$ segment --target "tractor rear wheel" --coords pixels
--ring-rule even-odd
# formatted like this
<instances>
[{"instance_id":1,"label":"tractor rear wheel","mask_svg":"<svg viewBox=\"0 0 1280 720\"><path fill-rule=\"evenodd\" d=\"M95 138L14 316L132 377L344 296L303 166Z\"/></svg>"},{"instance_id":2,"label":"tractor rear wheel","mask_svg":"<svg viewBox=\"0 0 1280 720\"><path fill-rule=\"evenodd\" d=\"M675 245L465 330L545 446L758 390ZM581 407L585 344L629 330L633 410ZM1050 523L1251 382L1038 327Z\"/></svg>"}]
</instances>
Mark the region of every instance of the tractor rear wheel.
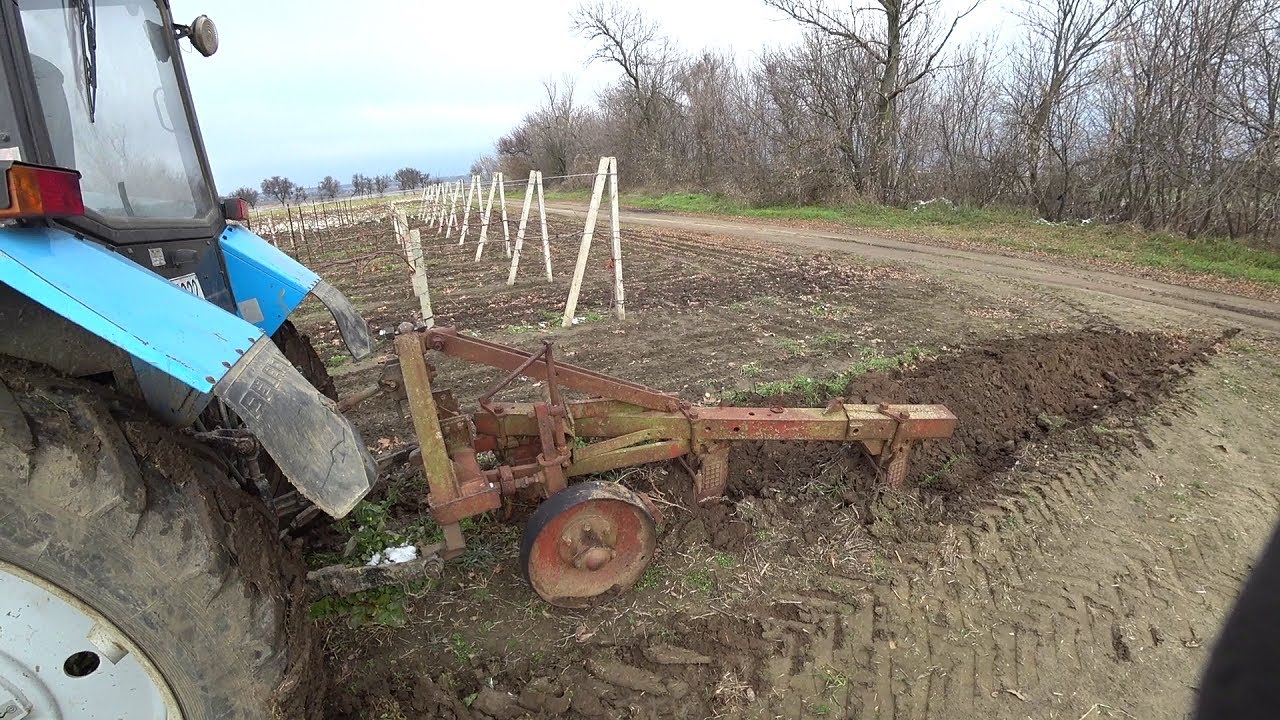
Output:
<instances>
[{"instance_id":1,"label":"tractor rear wheel","mask_svg":"<svg viewBox=\"0 0 1280 720\"><path fill-rule=\"evenodd\" d=\"M261 470L271 494L272 505L277 515L280 530L291 537L304 537L308 532L328 524L332 519L296 490L273 460L264 453L259 460ZM310 337L304 334L290 321L286 320L271 338L284 356L306 380L324 396L335 402L339 399L336 386L325 365L312 345Z\"/></svg>"},{"instance_id":2,"label":"tractor rear wheel","mask_svg":"<svg viewBox=\"0 0 1280 720\"><path fill-rule=\"evenodd\" d=\"M183 719L188 720L321 716L321 657L306 613L305 570L299 558L279 541L274 522L262 502L239 489L219 456L150 421L128 402L95 385L57 377L40 368L5 360L0 365L0 561L0 712L12 707L41 717Z\"/></svg>"},{"instance_id":3,"label":"tractor rear wheel","mask_svg":"<svg viewBox=\"0 0 1280 720\"><path fill-rule=\"evenodd\" d=\"M290 321L286 320L272 335L272 339L286 359L323 395L336 402L338 395L335 384L326 366L313 347L310 337L304 334Z\"/></svg>"}]
</instances>

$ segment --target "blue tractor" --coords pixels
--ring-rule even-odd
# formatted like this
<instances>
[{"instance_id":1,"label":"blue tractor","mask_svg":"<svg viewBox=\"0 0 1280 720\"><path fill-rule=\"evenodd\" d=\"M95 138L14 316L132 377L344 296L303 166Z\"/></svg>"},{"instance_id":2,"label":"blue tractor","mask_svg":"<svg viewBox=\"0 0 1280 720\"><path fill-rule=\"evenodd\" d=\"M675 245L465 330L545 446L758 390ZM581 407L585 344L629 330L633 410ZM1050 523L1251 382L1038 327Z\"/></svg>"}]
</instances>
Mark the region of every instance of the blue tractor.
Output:
<instances>
[{"instance_id":1,"label":"blue tractor","mask_svg":"<svg viewBox=\"0 0 1280 720\"><path fill-rule=\"evenodd\" d=\"M318 643L312 643L304 603L304 571L287 545L288 535L320 513L340 518L366 495L377 473L361 437L334 406L332 384L306 339L287 317L310 294L331 309L348 350L358 359L373 350L367 326L349 302L325 281L244 227L246 205L218 199L181 62L186 44L207 56L217 50L217 30L204 15L188 26L173 22L167 0L6 0L0 3L0 536L0 719L119 718L178 719L316 717Z\"/></svg>"}]
</instances>

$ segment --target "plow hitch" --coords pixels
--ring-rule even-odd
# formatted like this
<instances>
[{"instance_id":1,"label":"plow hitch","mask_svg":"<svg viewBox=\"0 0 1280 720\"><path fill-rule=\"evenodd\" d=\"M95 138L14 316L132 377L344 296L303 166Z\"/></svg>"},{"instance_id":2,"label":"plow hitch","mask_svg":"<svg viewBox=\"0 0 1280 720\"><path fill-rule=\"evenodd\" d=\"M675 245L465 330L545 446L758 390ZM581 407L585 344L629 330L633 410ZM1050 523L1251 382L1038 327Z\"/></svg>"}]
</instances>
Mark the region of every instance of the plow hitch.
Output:
<instances>
[{"instance_id":1,"label":"plow hitch","mask_svg":"<svg viewBox=\"0 0 1280 720\"><path fill-rule=\"evenodd\" d=\"M942 405L862 405L834 402L825 408L698 407L667 393L558 361L551 340L531 353L465 335L449 327L402 332L395 340L396 356L379 384L407 405L417 439L417 450L429 487L429 507L444 531L443 557L460 554L465 545L460 522L465 518L502 508L515 495L543 500L528 521L521 547L521 568L538 594L553 604L575 607L606 593L630 587L643 572L656 547L658 511L648 498L617 483L569 480L624 467L679 459L692 471L695 495L699 503L722 497L727 487L730 448L734 442L776 440L823 441L858 444L886 483L897 488L905 482L911 450L918 441L951 437L957 418ZM426 359L432 351L506 371L504 378L479 398L476 412L464 415L450 393L433 389L434 370ZM540 401L515 403L493 401L499 392L522 377L538 381L544 392ZM484 470L476 455L491 451L499 460L498 466Z\"/></svg>"}]
</instances>

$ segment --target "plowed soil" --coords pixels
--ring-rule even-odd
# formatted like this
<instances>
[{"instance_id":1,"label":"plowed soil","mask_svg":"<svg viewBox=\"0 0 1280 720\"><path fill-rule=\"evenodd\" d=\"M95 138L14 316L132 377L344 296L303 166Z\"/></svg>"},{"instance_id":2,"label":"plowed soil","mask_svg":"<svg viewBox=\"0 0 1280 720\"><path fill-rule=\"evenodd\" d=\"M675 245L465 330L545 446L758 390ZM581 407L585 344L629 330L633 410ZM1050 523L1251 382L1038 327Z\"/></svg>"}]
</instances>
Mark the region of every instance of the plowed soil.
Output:
<instances>
[{"instance_id":1,"label":"plowed soil","mask_svg":"<svg viewBox=\"0 0 1280 720\"><path fill-rule=\"evenodd\" d=\"M730 494L722 503L693 504L688 478L675 466L644 466L608 476L652 495L667 517L654 565L634 590L591 609L565 611L544 606L521 580L515 552L521 527L488 518L469 528L469 553L449 563L439 583L408 589L403 626L351 626L343 615L323 617L331 670L330 718L752 718L1183 717L1218 623L1276 514L1280 391L1276 338L1148 303L1122 304L1084 292L865 261L762 241L628 226L622 235L628 318L613 319L606 238L597 237L576 327L557 328L578 237L566 221L553 223L553 283L542 278L538 245L527 246L520 279L508 288L502 242L489 245L478 264L472 239L462 248L424 229L437 324L454 323L486 338L528 347L552 337L565 360L710 403L824 405L828 400L944 403L961 421L955 437L918 447L906 491L886 492L855 449L828 443L746 443L732 452ZM320 269L379 328L392 328L418 310L401 264L384 257ZM344 365L332 323L315 307L299 319L331 365L344 396L375 381L376 364ZM395 408L375 398L351 413L372 447L385 452L413 435ZM373 497L400 497L388 520L391 529L411 527L424 509L421 479L399 469ZM465 402L481 393L497 373L435 357L438 380ZM363 228L366 237L390 237L389 225Z\"/></svg>"}]
</instances>

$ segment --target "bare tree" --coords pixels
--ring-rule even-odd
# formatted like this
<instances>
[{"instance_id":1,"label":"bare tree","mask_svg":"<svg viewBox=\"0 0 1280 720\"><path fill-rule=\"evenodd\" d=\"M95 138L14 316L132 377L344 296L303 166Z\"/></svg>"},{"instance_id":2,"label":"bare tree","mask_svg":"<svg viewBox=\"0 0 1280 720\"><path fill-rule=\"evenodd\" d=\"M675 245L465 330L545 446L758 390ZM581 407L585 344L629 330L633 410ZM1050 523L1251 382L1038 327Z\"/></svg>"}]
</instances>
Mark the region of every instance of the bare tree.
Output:
<instances>
[{"instance_id":1,"label":"bare tree","mask_svg":"<svg viewBox=\"0 0 1280 720\"><path fill-rule=\"evenodd\" d=\"M1001 105L1002 79L999 73L1002 66L993 58L997 51L989 40L956 49L948 67L940 71L932 88L933 95L927 105L931 130L925 141L924 155L921 160L917 191L933 197L944 196L953 200L982 207L998 199L1012 199L1020 186L1017 169L1023 149L1015 146L1014 135L1004 121L1009 117L993 110Z\"/></svg>"},{"instance_id":2,"label":"bare tree","mask_svg":"<svg viewBox=\"0 0 1280 720\"><path fill-rule=\"evenodd\" d=\"M941 14L933 0L768 0L806 28L798 42L766 50L750 60L714 52L686 55L670 45L655 24L633 9L596 1L581 7L574 18L595 55L618 69L618 79L591 103L575 102L571 89L549 84L546 98L498 142L498 159L483 157L472 169L487 174L501 167L513 176L530 170L590 172L599 155L618 155L626 181L659 190L705 190L773 204L847 201L849 193L896 204L944 196L963 204L1029 207L1053 219L1095 218L1131 222L1195 236L1212 233L1280 243L1280 22L1280 0L1034 0L1021 6L1022 32L1012 43L949 44L959 15Z\"/></svg>"},{"instance_id":3,"label":"bare tree","mask_svg":"<svg viewBox=\"0 0 1280 720\"><path fill-rule=\"evenodd\" d=\"M282 204L288 203L293 197L296 186L292 181L287 178L277 175L262 181L260 185L262 192L269 197L271 197Z\"/></svg>"},{"instance_id":4,"label":"bare tree","mask_svg":"<svg viewBox=\"0 0 1280 720\"><path fill-rule=\"evenodd\" d=\"M1026 152L1024 178L1027 194L1046 217L1060 217L1063 202L1060 198L1054 211L1054 201L1042 178L1042 165L1046 149L1046 132L1059 104L1083 91L1094 78L1093 61L1099 51L1128 24L1134 11L1145 0L1028 0L1022 14L1026 35L1014 56L1012 81L1007 91L1012 111L1023 132ZM1062 156L1061 161L1070 163L1068 158Z\"/></svg>"},{"instance_id":5,"label":"bare tree","mask_svg":"<svg viewBox=\"0 0 1280 720\"><path fill-rule=\"evenodd\" d=\"M296 202L306 202L309 198L309 194L305 187L297 185L294 190L292 199Z\"/></svg>"},{"instance_id":6,"label":"bare tree","mask_svg":"<svg viewBox=\"0 0 1280 720\"><path fill-rule=\"evenodd\" d=\"M261 197L259 191L247 186L242 186L234 191L229 197L239 198L244 200L251 206L256 207Z\"/></svg>"},{"instance_id":7,"label":"bare tree","mask_svg":"<svg viewBox=\"0 0 1280 720\"><path fill-rule=\"evenodd\" d=\"M764 0L765 4L782 12L807 28L855 47L873 60L876 88L874 100L874 120L867 149L867 173L862 179L863 190L882 198L891 197L893 184L893 141L897 129L899 96L929 76L938 68L939 60L959 21L972 12L980 0L976 0L940 28L933 21L939 12L940 0L877 0L863 4L853 4L842 10L830 8L827 0Z\"/></svg>"},{"instance_id":8,"label":"bare tree","mask_svg":"<svg viewBox=\"0 0 1280 720\"><path fill-rule=\"evenodd\" d=\"M341 184L336 178L331 175L326 175L317 185L317 194L324 199L335 199L341 191Z\"/></svg>"},{"instance_id":9,"label":"bare tree","mask_svg":"<svg viewBox=\"0 0 1280 720\"><path fill-rule=\"evenodd\" d=\"M402 167L394 173L393 178L400 190L409 190L424 186L428 181L429 175L415 168L409 167Z\"/></svg>"},{"instance_id":10,"label":"bare tree","mask_svg":"<svg viewBox=\"0 0 1280 720\"><path fill-rule=\"evenodd\" d=\"M390 175L380 174L373 177L370 182L372 191L380 195L384 194L390 186L392 182L392 179Z\"/></svg>"},{"instance_id":11,"label":"bare tree","mask_svg":"<svg viewBox=\"0 0 1280 720\"><path fill-rule=\"evenodd\" d=\"M501 169L500 163L496 157L489 154L485 154L476 159L472 164L469 171L473 175L479 175L486 176L491 175Z\"/></svg>"},{"instance_id":12,"label":"bare tree","mask_svg":"<svg viewBox=\"0 0 1280 720\"><path fill-rule=\"evenodd\" d=\"M593 44L591 60L614 64L622 73L621 82L604 92L604 104L617 110L611 138L612 154L619 156L622 163L638 174L653 171L667 179L672 168L660 162L659 158L670 156L683 141L676 103L676 75L682 59L674 45L661 31L659 26L638 9L614 0L593 0L581 4L572 16L572 30Z\"/></svg>"},{"instance_id":13,"label":"bare tree","mask_svg":"<svg viewBox=\"0 0 1280 720\"><path fill-rule=\"evenodd\" d=\"M550 80L544 82L545 100L537 109L524 117L519 125L497 142L497 150L504 172L513 177L524 176L529 170L538 169L550 176L567 175L582 149L584 129L589 121L587 114L575 101L575 85L572 79L566 78L561 82Z\"/></svg>"},{"instance_id":14,"label":"bare tree","mask_svg":"<svg viewBox=\"0 0 1280 720\"><path fill-rule=\"evenodd\" d=\"M351 181L352 193L357 196L363 195L372 191L372 184L370 179L366 176L360 173L356 173L352 175Z\"/></svg>"},{"instance_id":15,"label":"bare tree","mask_svg":"<svg viewBox=\"0 0 1280 720\"><path fill-rule=\"evenodd\" d=\"M668 83L677 55L669 39L662 34L658 24L645 16L642 11L623 3L595 0L581 4L572 15L572 31L595 45L591 59L615 64L621 69L642 123L650 126L657 121L657 108L659 103L670 97Z\"/></svg>"}]
</instances>

